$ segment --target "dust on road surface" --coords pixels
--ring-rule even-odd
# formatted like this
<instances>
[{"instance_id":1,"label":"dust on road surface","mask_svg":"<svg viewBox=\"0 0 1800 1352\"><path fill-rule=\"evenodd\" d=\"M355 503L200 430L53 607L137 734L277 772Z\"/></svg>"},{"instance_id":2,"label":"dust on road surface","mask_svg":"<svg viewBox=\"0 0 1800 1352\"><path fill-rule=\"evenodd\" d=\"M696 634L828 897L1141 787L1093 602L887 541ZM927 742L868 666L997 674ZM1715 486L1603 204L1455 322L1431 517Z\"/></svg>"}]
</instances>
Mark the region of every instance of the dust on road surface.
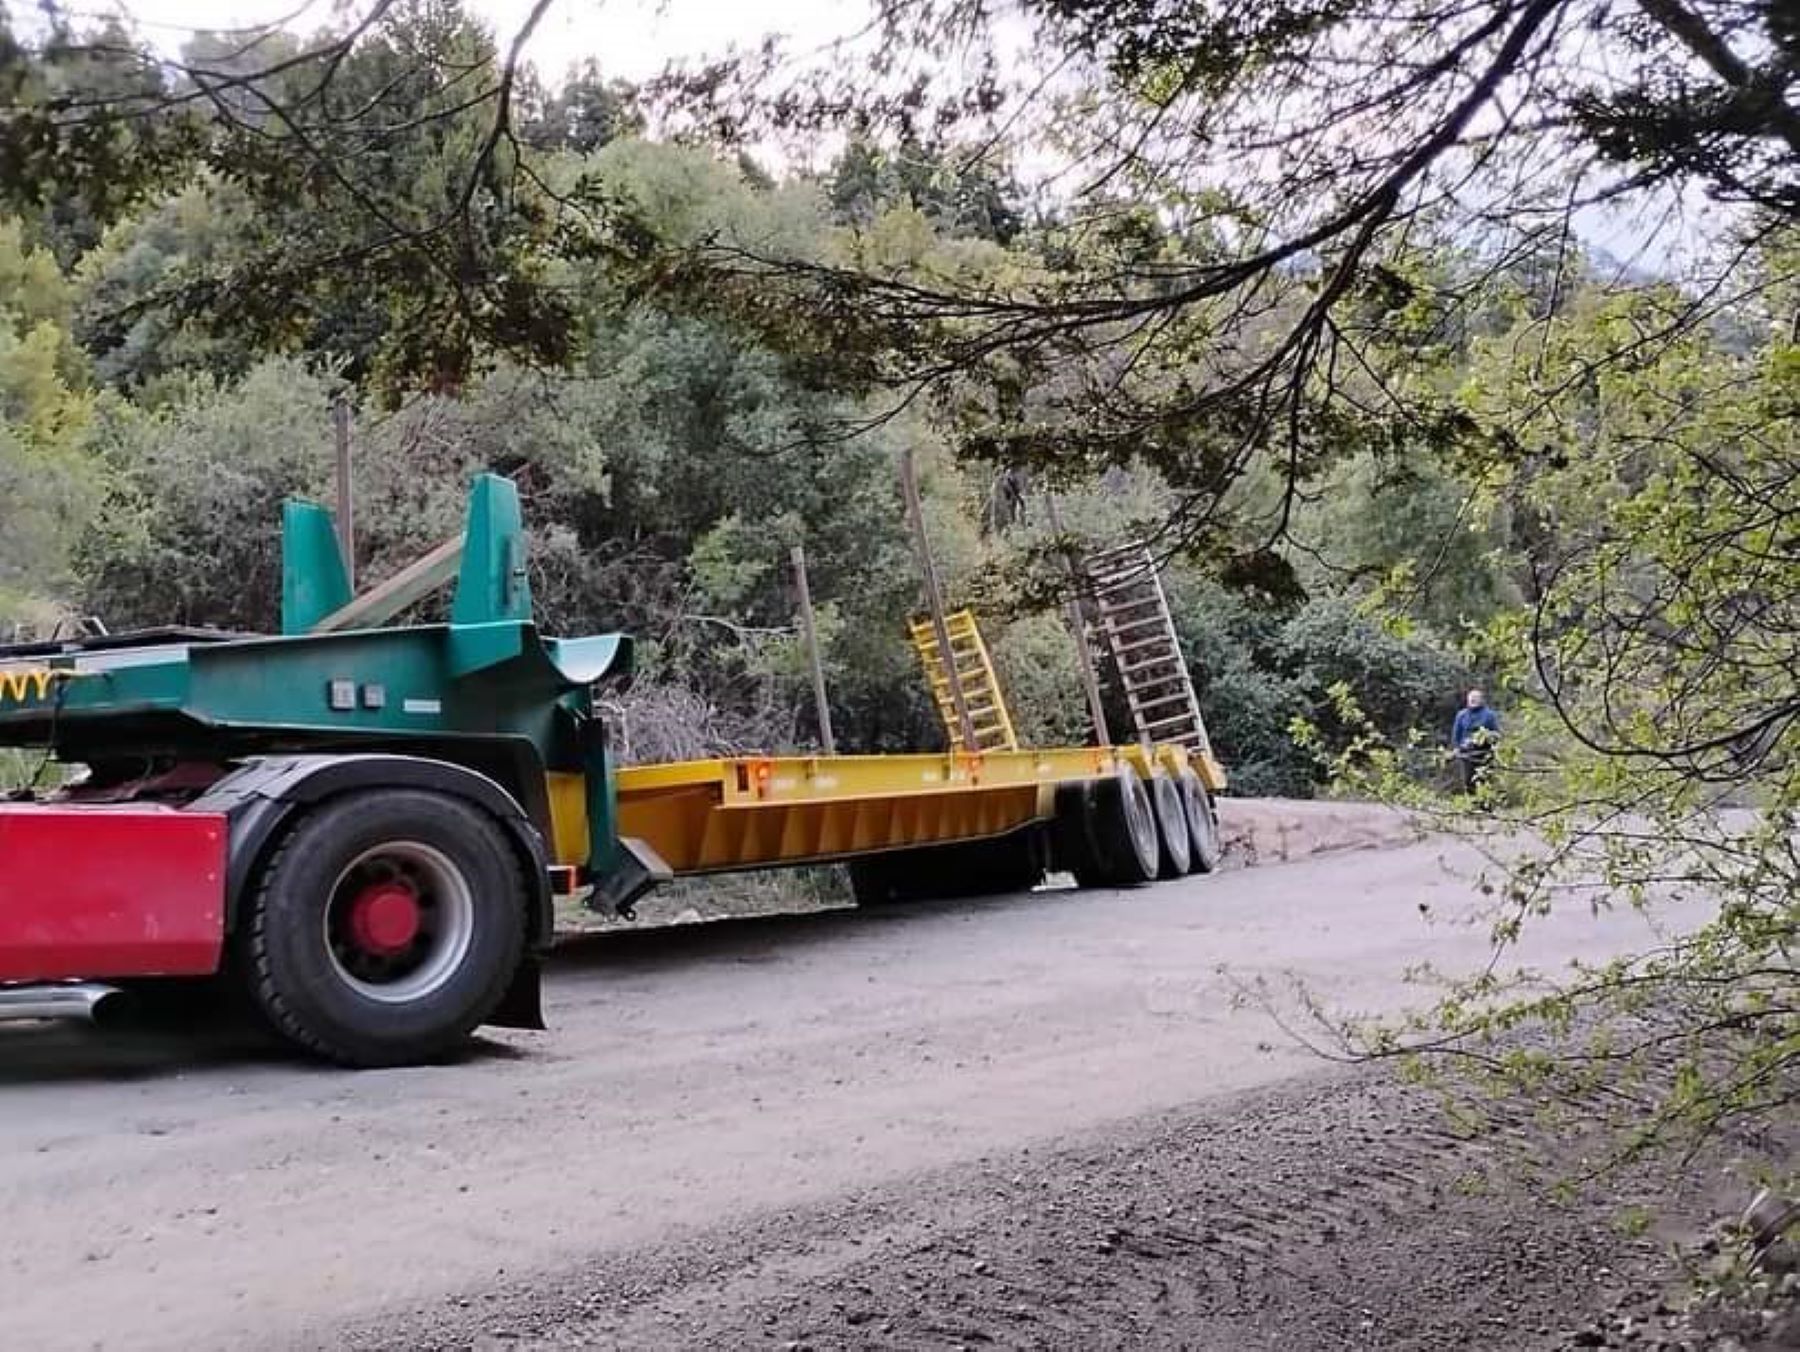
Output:
<instances>
[{"instance_id":1,"label":"dust on road surface","mask_svg":"<svg viewBox=\"0 0 1800 1352\"><path fill-rule=\"evenodd\" d=\"M0 1029L0 1332L7 1347L219 1347L468 1341L479 1329L455 1322L488 1294L597 1284L595 1272L802 1213L849 1218L874 1195L925 1195L983 1160L1108 1136L1138 1137L1166 1111L1214 1104L1321 1069L1256 1010L1235 1005L1238 980L1293 971L1339 1007L1370 1013L1417 1003L1401 972L1421 960L1468 969L1486 958L1484 930L1420 919L1467 910L1476 861L1439 842L1185 880L1131 892L1076 892L744 921L597 938L559 956L547 982L548 1034L491 1034L459 1065L351 1074L284 1059L226 1032L207 1042L100 1037L75 1029ZM1549 963L1640 947L1654 936L1643 916L1555 916L1530 936L1526 958ZM637 1345L657 1339L619 1324L582 1334Z\"/></svg>"}]
</instances>

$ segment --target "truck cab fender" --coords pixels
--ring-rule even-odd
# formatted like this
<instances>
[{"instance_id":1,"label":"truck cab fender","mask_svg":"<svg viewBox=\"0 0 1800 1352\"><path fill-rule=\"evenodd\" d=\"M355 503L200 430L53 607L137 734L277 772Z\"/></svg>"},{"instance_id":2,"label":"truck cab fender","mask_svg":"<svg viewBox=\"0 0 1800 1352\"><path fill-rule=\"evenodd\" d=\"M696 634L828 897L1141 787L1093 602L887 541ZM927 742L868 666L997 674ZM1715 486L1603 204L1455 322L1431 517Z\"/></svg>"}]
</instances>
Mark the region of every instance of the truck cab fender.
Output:
<instances>
[{"instance_id":1,"label":"truck cab fender","mask_svg":"<svg viewBox=\"0 0 1800 1352\"><path fill-rule=\"evenodd\" d=\"M528 888L530 967L536 968L535 954L548 948L553 930L553 907L544 839L517 800L493 779L462 766L429 758L379 753L328 755L272 755L248 761L211 785L204 794L189 805L191 810L220 813L227 818L229 843L225 892L227 934L234 932L242 904L258 868L291 817L326 799L363 789L411 788L457 797L487 812L500 824L519 853Z\"/></svg>"}]
</instances>

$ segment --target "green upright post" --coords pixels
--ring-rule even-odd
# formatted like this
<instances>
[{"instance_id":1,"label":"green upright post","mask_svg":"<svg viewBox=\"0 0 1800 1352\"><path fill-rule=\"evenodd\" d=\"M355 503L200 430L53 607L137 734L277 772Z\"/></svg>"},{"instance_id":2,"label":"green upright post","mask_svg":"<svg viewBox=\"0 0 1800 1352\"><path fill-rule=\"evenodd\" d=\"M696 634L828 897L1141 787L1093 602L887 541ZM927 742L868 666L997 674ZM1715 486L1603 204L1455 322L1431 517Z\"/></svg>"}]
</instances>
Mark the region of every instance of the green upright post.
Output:
<instances>
[{"instance_id":1,"label":"green upright post","mask_svg":"<svg viewBox=\"0 0 1800 1352\"><path fill-rule=\"evenodd\" d=\"M485 474L478 477L471 492L462 560L450 616L453 625L485 624L503 621L528 622L532 617L532 601L526 564L527 555L523 519L516 485L501 476Z\"/></svg>"},{"instance_id":2,"label":"green upright post","mask_svg":"<svg viewBox=\"0 0 1800 1352\"><path fill-rule=\"evenodd\" d=\"M613 872L618 864L619 845L617 825L617 787L603 723L597 716L591 716L583 729L582 765L585 782L589 837L589 873L591 878L599 879Z\"/></svg>"},{"instance_id":3,"label":"green upright post","mask_svg":"<svg viewBox=\"0 0 1800 1352\"><path fill-rule=\"evenodd\" d=\"M283 504L282 531L282 634L293 636L307 634L318 622L351 602L351 589L331 514L319 504L295 500Z\"/></svg>"}]
</instances>

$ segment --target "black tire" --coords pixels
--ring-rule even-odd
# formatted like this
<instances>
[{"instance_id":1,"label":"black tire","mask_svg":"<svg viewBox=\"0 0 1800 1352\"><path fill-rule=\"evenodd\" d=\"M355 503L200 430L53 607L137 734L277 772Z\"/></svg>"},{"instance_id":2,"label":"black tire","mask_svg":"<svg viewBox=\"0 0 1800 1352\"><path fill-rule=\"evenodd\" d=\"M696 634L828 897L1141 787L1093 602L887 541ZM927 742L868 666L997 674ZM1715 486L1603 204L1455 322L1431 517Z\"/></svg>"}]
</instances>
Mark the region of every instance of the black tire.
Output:
<instances>
[{"instance_id":1,"label":"black tire","mask_svg":"<svg viewBox=\"0 0 1800 1352\"><path fill-rule=\"evenodd\" d=\"M1182 794L1175 781L1165 774L1157 773L1151 777L1149 788L1158 835L1158 878L1171 879L1186 876L1193 868L1190 830Z\"/></svg>"},{"instance_id":2,"label":"black tire","mask_svg":"<svg viewBox=\"0 0 1800 1352\"><path fill-rule=\"evenodd\" d=\"M853 898L859 907L872 907L925 899L935 895L930 884L938 877L932 861L921 860L919 856L935 853L929 850L910 849L887 852L851 861L848 868Z\"/></svg>"},{"instance_id":3,"label":"black tire","mask_svg":"<svg viewBox=\"0 0 1800 1352\"><path fill-rule=\"evenodd\" d=\"M857 907L873 907L889 904L898 899L894 894L893 872L889 855L883 854L854 860L848 864L847 871L853 899Z\"/></svg>"},{"instance_id":4,"label":"black tire","mask_svg":"<svg viewBox=\"0 0 1800 1352\"><path fill-rule=\"evenodd\" d=\"M977 861L975 866L985 883L985 895L1002 895L1030 891L1042 883L1047 872L1048 854L1046 833L1041 825L1034 823L993 839L974 843Z\"/></svg>"},{"instance_id":5,"label":"black tire","mask_svg":"<svg viewBox=\"0 0 1800 1352\"><path fill-rule=\"evenodd\" d=\"M453 1050L496 1009L524 956L529 911L520 862L500 826L483 811L458 799L424 791L395 789L360 792L327 801L295 821L260 871L237 935L239 963L255 1003L277 1032L312 1053L352 1067L392 1066L432 1061ZM411 936L403 939L391 919L370 921L375 892L391 907L396 894L410 894ZM386 945L379 953L360 945Z\"/></svg>"},{"instance_id":6,"label":"black tire","mask_svg":"<svg viewBox=\"0 0 1800 1352\"><path fill-rule=\"evenodd\" d=\"M1055 812L1051 829L1051 850L1055 866L1072 874L1080 887L1104 886L1107 881L1094 837L1092 804L1093 784L1089 780L1059 785L1055 797Z\"/></svg>"},{"instance_id":7,"label":"black tire","mask_svg":"<svg viewBox=\"0 0 1800 1352\"><path fill-rule=\"evenodd\" d=\"M1027 891L1043 880L1044 864L1041 831L1034 825L994 838L888 852L851 862L849 869L853 895L859 907L920 900L984 896Z\"/></svg>"},{"instance_id":8,"label":"black tire","mask_svg":"<svg viewBox=\"0 0 1800 1352\"><path fill-rule=\"evenodd\" d=\"M1193 872L1208 873L1216 870L1222 858L1223 848L1214 799L1192 768L1183 770L1177 782L1189 828Z\"/></svg>"},{"instance_id":9,"label":"black tire","mask_svg":"<svg viewBox=\"0 0 1800 1352\"><path fill-rule=\"evenodd\" d=\"M1121 887L1144 885L1157 877L1159 847L1153 807L1143 780L1128 767L1121 767L1116 774L1093 782L1088 814L1091 836L1098 856L1103 883Z\"/></svg>"}]
</instances>

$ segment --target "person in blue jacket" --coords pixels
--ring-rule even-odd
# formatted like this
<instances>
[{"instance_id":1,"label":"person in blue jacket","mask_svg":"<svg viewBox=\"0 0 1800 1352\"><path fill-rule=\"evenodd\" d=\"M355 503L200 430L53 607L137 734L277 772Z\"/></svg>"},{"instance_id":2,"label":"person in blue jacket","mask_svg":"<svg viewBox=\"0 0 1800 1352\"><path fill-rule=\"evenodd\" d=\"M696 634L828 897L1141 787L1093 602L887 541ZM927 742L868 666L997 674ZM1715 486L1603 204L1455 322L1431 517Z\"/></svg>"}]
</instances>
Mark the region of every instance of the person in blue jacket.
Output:
<instances>
[{"instance_id":1,"label":"person in blue jacket","mask_svg":"<svg viewBox=\"0 0 1800 1352\"><path fill-rule=\"evenodd\" d=\"M1464 707L1456 713L1451 733L1452 748L1457 760L1464 795L1473 794L1488 770L1492 757L1494 744L1500 733L1499 719L1493 710L1485 704L1484 691L1471 688L1467 693Z\"/></svg>"}]
</instances>

